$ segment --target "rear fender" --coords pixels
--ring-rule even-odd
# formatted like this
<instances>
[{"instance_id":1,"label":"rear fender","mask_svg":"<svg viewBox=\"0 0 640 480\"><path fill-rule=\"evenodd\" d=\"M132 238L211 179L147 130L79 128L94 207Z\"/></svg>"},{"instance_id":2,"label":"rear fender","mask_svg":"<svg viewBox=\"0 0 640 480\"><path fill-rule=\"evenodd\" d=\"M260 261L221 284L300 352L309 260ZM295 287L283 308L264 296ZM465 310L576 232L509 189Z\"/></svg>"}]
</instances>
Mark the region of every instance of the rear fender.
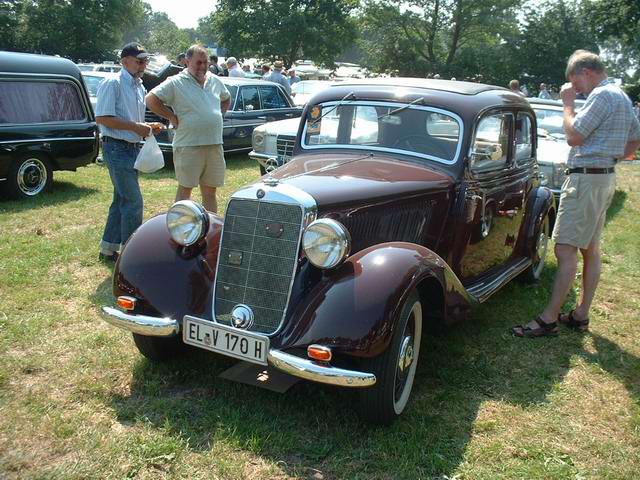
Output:
<instances>
[{"instance_id":1,"label":"rear fender","mask_svg":"<svg viewBox=\"0 0 640 480\"><path fill-rule=\"evenodd\" d=\"M125 245L114 270L113 287L114 296L127 295L137 298L138 302L135 313L172 318L181 322L185 314L211 319L212 290L222 229L222 218L209 213L210 225L205 238L193 246L183 247L173 241L166 226L166 214L159 215L144 223L130 238Z\"/></svg>"},{"instance_id":2,"label":"rear fender","mask_svg":"<svg viewBox=\"0 0 640 480\"><path fill-rule=\"evenodd\" d=\"M322 279L298 305L280 335L273 339L272 344L280 348L305 348L310 344L316 343L332 347L335 352L358 357L370 357L378 355L386 349L390 341L404 302L413 288L417 288L427 308L431 299L423 296L437 295L442 314L447 320L463 315L475 301L466 292L464 288L445 262L437 254L424 247L406 242L391 242L370 247L351 256L337 269L326 272Z\"/></svg>"}]
</instances>

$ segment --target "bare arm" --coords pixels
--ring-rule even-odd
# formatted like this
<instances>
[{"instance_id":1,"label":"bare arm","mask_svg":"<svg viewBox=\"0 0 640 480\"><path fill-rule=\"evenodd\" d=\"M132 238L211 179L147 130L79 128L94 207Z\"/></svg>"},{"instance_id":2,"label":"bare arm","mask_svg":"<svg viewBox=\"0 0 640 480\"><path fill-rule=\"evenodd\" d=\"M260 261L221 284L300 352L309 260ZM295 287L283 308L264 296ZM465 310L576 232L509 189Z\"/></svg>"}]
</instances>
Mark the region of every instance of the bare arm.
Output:
<instances>
[{"instance_id":1,"label":"bare arm","mask_svg":"<svg viewBox=\"0 0 640 480\"><path fill-rule=\"evenodd\" d=\"M231 100L230 98L224 101L221 101L221 111L224 116L225 112L229 109L231 101Z\"/></svg>"},{"instance_id":2,"label":"bare arm","mask_svg":"<svg viewBox=\"0 0 640 480\"><path fill-rule=\"evenodd\" d=\"M172 123L174 127L178 128L179 122L178 118L154 93L148 93L145 97L145 103L148 108L154 113L168 120Z\"/></svg>"},{"instance_id":3,"label":"bare arm","mask_svg":"<svg viewBox=\"0 0 640 480\"><path fill-rule=\"evenodd\" d=\"M122 119L114 116L96 116L96 123L111 129L124 130L131 131L142 137L146 137L152 132L153 124L139 123Z\"/></svg>"},{"instance_id":4,"label":"bare arm","mask_svg":"<svg viewBox=\"0 0 640 480\"><path fill-rule=\"evenodd\" d=\"M573 126L573 121L576 115L575 108L575 104L576 92L571 83L566 83L561 87L560 96L564 105L563 126L568 145L573 146L578 146L583 144L585 139L582 135L575 130Z\"/></svg>"},{"instance_id":5,"label":"bare arm","mask_svg":"<svg viewBox=\"0 0 640 480\"><path fill-rule=\"evenodd\" d=\"M636 140L634 141L630 141L625 145L624 154L624 158L626 159L628 158L632 160L635 155L635 153L640 147L640 140Z\"/></svg>"}]
</instances>

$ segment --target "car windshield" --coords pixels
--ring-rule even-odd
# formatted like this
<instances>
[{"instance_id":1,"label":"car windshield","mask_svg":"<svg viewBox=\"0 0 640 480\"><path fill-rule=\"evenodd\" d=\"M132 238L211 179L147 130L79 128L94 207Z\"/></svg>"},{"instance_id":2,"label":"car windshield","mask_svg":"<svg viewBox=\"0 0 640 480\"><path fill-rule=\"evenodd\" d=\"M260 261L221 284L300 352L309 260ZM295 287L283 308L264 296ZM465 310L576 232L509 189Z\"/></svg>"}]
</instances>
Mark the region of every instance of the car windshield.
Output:
<instances>
[{"instance_id":1,"label":"car windshield","mask_svg":"<svg viewBox=\"0 0 640 480\"><path fill-rule=\"evenodd\" d=\"M565 139L565 134L563 128L563 111L554 109L549 109L535 108L534 111L536 116L538 128L544 129L551 135L560 139Z\"/></svg>"},{"instance_id":2,"label":"car windshield","mask_svg":"<svg viewBox=\"0 0 640 480\"><path fill-rule=\"evenodd\" d=\"M96 96L100 84L104 81L105 77L88 75L83 75L84 80L88 90L90 96Z\"/></svg>"},{"instance_id":3,"label":"car windshield","mask_svg":"<svg viewBox=\"0 0 640 480\"><path fill-rule=\"evenodd\" d=\"M304 94L313 94L326 88L332 83L328 82L303 82L305 81L294 84L292 87L292 90L297 93Z\"/></svg>"},{"instance_id":4,"label":"car windshield","mask_svg":"<svg viewBox=\"0 0 640 480\"><path fill-rule=\"evenodd\" d=\"M415 156L453 164L458 159L462 134L462 121L458 116L450 112L418 105L376 102L366 103L346 100L335 109L336 102L315 106L309 109L303 140L303 148L311 149L320 148L347 148L405 153Z\"/></svg>"}]
</instances>

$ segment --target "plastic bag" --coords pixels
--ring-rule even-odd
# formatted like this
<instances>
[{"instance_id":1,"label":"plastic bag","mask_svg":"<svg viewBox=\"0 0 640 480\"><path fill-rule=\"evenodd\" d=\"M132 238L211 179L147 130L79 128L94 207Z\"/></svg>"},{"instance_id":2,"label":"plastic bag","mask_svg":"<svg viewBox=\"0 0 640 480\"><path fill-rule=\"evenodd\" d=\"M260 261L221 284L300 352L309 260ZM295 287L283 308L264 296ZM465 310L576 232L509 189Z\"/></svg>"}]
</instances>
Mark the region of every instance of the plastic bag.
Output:
<instances>
[{"instance_id":1,"label":"plastic bag","mask_svg":"<svg viewBox=\"0 0 640 480\"><path fill-rule=\"evenodd\" d=\"M144 173L151 173L159 170L164 167L164 161L163 154L158 144L154 135L150 135L145 142L138 154L134 166L134 168Z\"/></svg>"}]
</instances>

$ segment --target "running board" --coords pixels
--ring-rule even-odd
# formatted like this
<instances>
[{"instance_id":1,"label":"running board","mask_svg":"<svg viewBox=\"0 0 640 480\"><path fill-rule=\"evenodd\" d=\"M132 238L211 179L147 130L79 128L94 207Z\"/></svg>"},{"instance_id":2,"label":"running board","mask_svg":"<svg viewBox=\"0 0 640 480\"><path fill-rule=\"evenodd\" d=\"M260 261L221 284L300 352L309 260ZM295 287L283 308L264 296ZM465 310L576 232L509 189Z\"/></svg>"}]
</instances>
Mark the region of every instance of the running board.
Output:
<instances>
[{"instance_id":1,"label":"running board","mask_svg":"<svg viewBox=\"0 0 640 480\"><path fill-rule=\"evenodd\" d=\"M497 275L484 280L481 280L476 284L468 288L467 292L481 303L485 301L507 283L527 269L532 264L531 259L527 258L523 258L510 264L504 271Z\"/></svg>"}]
</instances>

